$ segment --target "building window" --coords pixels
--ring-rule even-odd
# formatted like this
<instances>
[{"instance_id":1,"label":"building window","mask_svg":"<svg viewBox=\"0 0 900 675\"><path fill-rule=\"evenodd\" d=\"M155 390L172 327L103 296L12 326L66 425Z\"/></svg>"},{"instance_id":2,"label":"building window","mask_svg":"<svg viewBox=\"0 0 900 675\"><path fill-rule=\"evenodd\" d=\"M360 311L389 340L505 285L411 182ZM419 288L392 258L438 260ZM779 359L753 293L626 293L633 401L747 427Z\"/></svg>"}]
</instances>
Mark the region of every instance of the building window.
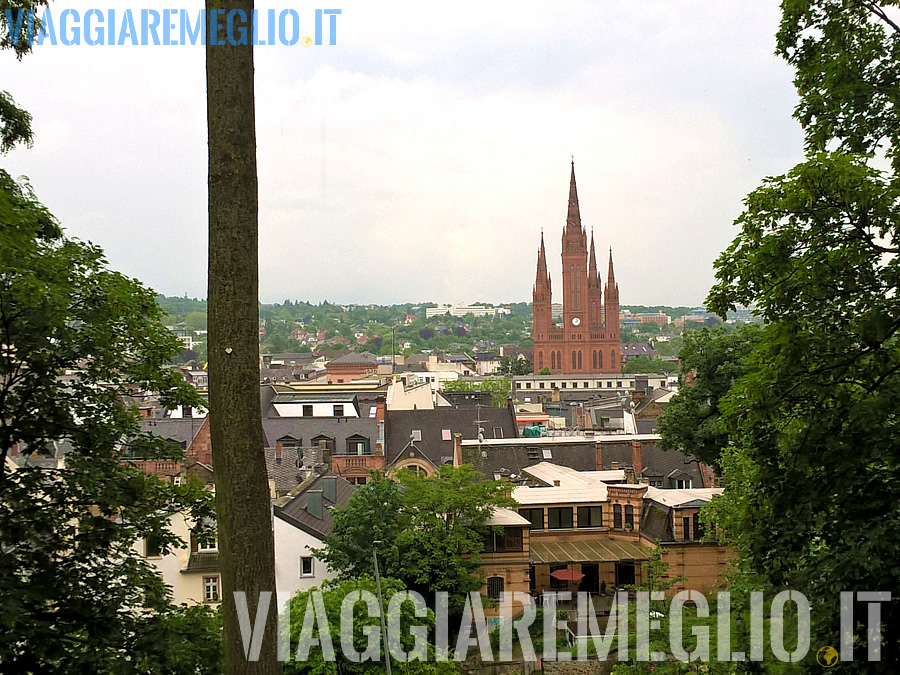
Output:
<instances>
[{"instance_id":1,"label":"building window","mask_svg":"<svg viewBox=\"0 0 900 675\"><path fill-rule=\"evenodd\" d=\"M572 352L572 366L573 372L576 368L577 362L577 357L576 352L574 349Z\"/></svg>"},{"instance_id":2,"label":"building window","mask_svg":"<svg viewBox=\"0 0 900 675\"><path fill-rule=\"evenodd\" d=\"M490 528L484 539L484 552L521 552L523 548L523 543L522 528L514 527L509 528L502 528L500 532L495 528Z\"/></svg>"},{"instance_id":3,"label":"building window","mask_svg":"<svg viewBox=\"0 0 900 675\"><path fill-rule=\"evenodd\" d=\"M616 529L622 529L623 525L622 514L622 506L619 504L615 504L613 507L613 527Z\"/></svg>"},{"instance_id":4,"label":"building window","mask_svg":"<svg viewBox=\"0 0 900 675\"><path fill-rule=\"evenodd\" d=\"M504 546L506 551L517 552L521 552L523 549L523 534L522 528L516 527L511 527L509 528L505 528L504 537Z\"/></svg>"},{"instance_id":5,"label":"building window","mask_svg":"<svg viewBox=\"0 0 900 675\"><path fill-rule=\"evenodd\" d=\"M492 600L499 601L504 590L504 579L501 577L490 577L487 581L487 595Z\"/></svg>"},{"instance_id":6,"label":"building window","mask_svg":"<svg viewBox=\"0 0 900 675\"><path fill-rule=\"evenodd\" d=\"M326 450L333 451L334 449L334 439L326 436L317 436L312 439L312 443L314 447L319 447L320 444L324 443Z\"/></svg>"},{"instance_id":7,"label":"building window","mask_svg":"<svg viewBox=\"0 0 900 675\"><path fill-rule=\"evenodd\" d=\"M625 524L626 528L630 529L634 529L634 507L631 505L625 505Z\"/></svg>"},{"instance_id":8,"label":"building window","mask_svg":"<svg viewBox=\"0 0 900 675\"><path fill-rule=\"evenodd\" d=\"M584 388L586 389L590 388L590 383L588 382L584 382L583 385Z\"/></svg>"},{"instance_id":9,"label":"building window","mask_svg":"<svg viewBox=\"0 0 900 675\"><path fill-rule=\"evenodd\" d=\"M572 388L578 388L578 384L577 382L573 382L572 384Z\"/></svg>"},{"instance_id":10,"label":"building window","mask_svg":"<svg viewBox=\"0 0 900 675\"><path fill-rule=\"evenodd\" d=\"M621 388L622 386L622 381L617 381L616 384L617 388Z\"/></svg>"},{"instance_id":11,"label":"building window","mask_svg":"<svg viewBox=\"0 0 900 675\"><path fill-rule=\"evenodd\" d=\"M525 388L527 389L531 389L532 387L532 383L530 382L526 382L525 384Z\"/></svg>"},{"instance_id":12,"label":"building window","mask_svg":"<svg viewBox=\"0 0 900 675\"><path fill-rule=\"evenodd\" d=\"M161 543L158 536L150 535L145 541L145 557L150 558L158 558L162 556Z\"/></svg>"},{"instance_id":13,"label":"building window","mask_svg":"<svg viewBox=\"0 0 900 675\"><path fill-rule=\"evenodd\" d=\"M524 508L519 510L519 514L531 522L530 529L534 531L542 531L544 528L544 511L540 508Z\"/></svg>"},{"instance_id":14,"label":"building window","mask_svg":"<svg viewBox=\"0 0 900 675\"><path fill-rule=\"evenodd\" d=\"M539 370L543 368L544 364L543 351L539 351L538 356L538 368Z\"/></svg>"},{"instance_id":15,"label":"building window","mask_svg":"<svg viewBox=\"0 0 900 675\"><path fill-rule=\"evenodd\" d=\"M280 438L275 441L283 446L283 447L292 448L300 447L302 444L302 439L295 438L291 436L285 436Z\"/></svg>"},{"instance_id":16,"label":"building window","mask_svg":"<svg viewBox=\"0 0 900 675\"><path fill-rule=\"evenodd\" d=\"M589 507L577 507L577 525L579 529L586 528L595 528L603 526L602 517L602 506L591 506Z\"/></svg>"},{"instance_id":17,"label":"building window","mask_svg":"<svg viewBox=\"0 0 900 675\"><path fill-rule=\"evenodd\" d=\"M595 349L592 354L592 363L593 369L597 370L598 366L597 352Z\"/></svg>"},{"instance_id":18,"label":"building window","mask_svg":"<svg viewBox=\"0 0 900 675\"><path fill-rule=\"evenodd\" d=\"M692 540L691 534L691 530L692 518L688 517L683 517L683 540L688 541Z\"/></svg>"},{"instance_id":19,"label":"building window","mask_svg":"<svg viewBox=\"0 0 900 675\"><path fill-rule=\"evenodd\" d=\"M653 479L649 480L649 485L653 487L660 488L664 487L663 486L663 480L661 479Z\"/></svg>"},{"instance_id":20,"label":"building window","mask_svg":"<svg viewBox=\"0 0 900 675\"><path fill-rule=\"evenodd\" d=\"M309 404L302 404L302 417L313 417L313 405Z\"/></svg>"},{"instance_id":21,"label":"building window","mask_svg":"<svg viewBox=\"0 0 900 675\"><path fill-rule=\"evenodd\" d=\"M204 601L211 603L219 602L219 576L208 576L203 577L204 595Z\"/></svg>"},{"instance_id":22,"label":"building window","mask_svg":"<svg viewBox=\"0 0 900 675\"><path fill-rule=\"evenodd\" d=\"M613 372L616 368L616 359L615 352L611 350L610 355L610 367Z\"/></svg>"},{"instance_id":23,"label":"building window","mask_svg":"<svg viewBox=\"0 0 900 675\"><path fill-rule=\"evenodd\" d=\"M583 368L582 352L580 349L578 352L577 366L578 370L582 370ZM581 337L579 334L579 338Z\"/></svg>"},{"instance_id":24,"label":"building window","mask_svg":"<svg viewBox=\"0 0 900 675\"><path fill-rule=\"evenodd\" d=\"M551 368L552 370L556 370L557 366L556 365L556 354L555 352L551 352Z\"/></svg>"},{"instance_id":25,"label":"building window","mask_svg":"<svg viewBox=\"0 0 900 675\"><path fill-rule=\"evenodd\" d=\"M362 456L371 454L369 443L369 439L361 436L353 436L347 439L347 454L350 455Z\"/></svg>"},{"instance_id":26,"label":"building window","mask_svg":"<svg viewBox=\"0 0 900 675\"><path fill-rule=\"evenodd\" d=\"M613 385L612 381L607 381L607 388L612 388L613 386Z\"/></svg>"},{"instance_id":27,"label":"building window","mask_svg":"<svg viewBox=\"0 0 900 675\"><path fill-rule=\"evenodd\" d=\"M366 477L350 477L345 479L352 484L357 485L364 485L368 482Z\"/></svg>"},{"instance_id":28,"label":"building window","mask_svg":"<svg viewBox=\"0 0 900 675\"><path fill-rule=\"evenodd\" d=\"M205 551L217 551L217 538L214 532L198 539L198 551L204 552Z\"/></svg>"},{"instance_id":29,"label":"building window","mask_svg":"<svg viewBox=\"0 0 900 675\"><path fill-rule=\"evenodd\" d=\"M573 529L573 509L570 507L565 507L561 508L548 508L548 529Z\"/></svg>"},{"instance_id":30,"label":"building window","mask_svg":"<svg viewBox=\"0 0 900 675\"><path fill-rule=\"evenodd\" d=\"M561 388L565 388L567 387L567 383L566 382L562 382L561 384Z\"/></svg>"},{"instance_id":31,"label":"building window","mask_svg":"<svg viewBox=\"0 0 900 675\"><path fill-rule=\"evenodd\" d=\"M314 576L314 557L302 556L299 560L299 577L310 577Z\"/></svg>"},{"instance_id":32,"label":"building window","mask_svg":"<svg viewBox=\"0 0 900 675\"><path fill-rule=\"evenodd\" d=\"M702 525L699 518L699 512L693 515L693 530L694 538L698 540L702 539L704 534Z\"/></svg>"},{"instance_id":33,"label":"building window","mask_svg":"<svg viewBox=\"0 0 900 675\"><path fill-rule=\"evenodd\" d=\"M691 489L691 480L689 479L684 480L680 479L675 481L676 489Z\"/></svg>"},{"instance_id":34,"label":"building window","mask_svg":"<svg viewBox=\"0 0 900 675\"><path fill-rule=\"evenodd\" d=\"M333 407L333 417L344 417L344 406L341 404L334 404Z\"/></svg>"}]
</instances>

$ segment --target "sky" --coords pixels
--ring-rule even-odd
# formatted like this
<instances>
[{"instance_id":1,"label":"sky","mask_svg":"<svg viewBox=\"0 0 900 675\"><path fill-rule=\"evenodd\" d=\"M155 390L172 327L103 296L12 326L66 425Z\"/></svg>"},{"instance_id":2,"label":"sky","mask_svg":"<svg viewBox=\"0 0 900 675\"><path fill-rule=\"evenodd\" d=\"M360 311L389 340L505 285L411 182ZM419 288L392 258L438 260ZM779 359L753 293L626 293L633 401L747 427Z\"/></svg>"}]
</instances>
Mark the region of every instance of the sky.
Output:
<instances>
[{"instance_id":1,"label":"sky","mask_svg":"<svg viewBox=\"0 0 900 675\"><path fill-rule=\"evenodd\" d=\"M258 164L260 297L263 302L298 300L361 303L530 301L542 229L554 288L560 289L560 239L566 219L570 158L574 154L582 223L593 231L601 259L612 246L622 305L699 305L714 282L713 262L735 236L743 198L767 177L783 174L802 159L802 131L791 115L797 101L790 68L774 54L778 0L614 0L421 3L337 0L332 4L260 0L259 9L297 9L301 34L312 35L315 8L338 8L336 46L324 45L260 46L255 49ZM0 166L27 179L70 235L103 247L111 266L167 295L205 298L207 229L205 72L203 46L44 46L19 62L8 52L0 54L0 86L32 113L35 145L0 158ZM53 1L54 20L66 9L155 8L155 2ZM203 3L172 1L165 6L197 12Z\"/></svg>"}]
</instances>

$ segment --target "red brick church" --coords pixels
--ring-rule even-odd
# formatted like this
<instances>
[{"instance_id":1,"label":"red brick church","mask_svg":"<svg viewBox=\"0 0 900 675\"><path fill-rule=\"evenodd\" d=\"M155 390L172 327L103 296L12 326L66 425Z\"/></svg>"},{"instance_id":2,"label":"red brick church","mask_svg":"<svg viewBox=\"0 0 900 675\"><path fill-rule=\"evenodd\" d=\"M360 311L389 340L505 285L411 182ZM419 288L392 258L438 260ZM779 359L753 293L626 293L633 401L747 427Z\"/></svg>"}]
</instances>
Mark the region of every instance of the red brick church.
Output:
<instances>
[{"instance_id":1,"label":"red brick church","mask_svg":"<svg viewBox=\"0 0 900 675\"><path fill-rule=\"evenodd\" d=\"M602 290L597 267L593 235L588 249L586 232L581 223L573 161L571 173L567 220L562 238L563 308L562 324L553 324L551 304L551 282L547 268L543 234L538 255L536 279L533 291L533 317L534 371L536 375L542 368L549 368L552 374L617 374L620 368L619 297L614 275L611 248L606 285Z\"/></svg>"}]
</instances>

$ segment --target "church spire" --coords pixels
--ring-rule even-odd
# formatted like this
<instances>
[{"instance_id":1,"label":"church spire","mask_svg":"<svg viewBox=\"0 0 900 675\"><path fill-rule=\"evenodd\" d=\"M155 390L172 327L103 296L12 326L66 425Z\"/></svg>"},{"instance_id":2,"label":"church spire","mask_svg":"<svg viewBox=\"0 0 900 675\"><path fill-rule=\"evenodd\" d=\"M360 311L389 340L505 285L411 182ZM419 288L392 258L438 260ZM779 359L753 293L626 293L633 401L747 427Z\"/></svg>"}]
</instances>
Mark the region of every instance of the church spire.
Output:
<instances>
[{"instance_id":1,"label":"church spire","mask_svg":"<svg viewBox=\"0 0 900 675\"><path fill-rule=\"evenodd\" d=\"M593 228L591 231L591 237L589 253L588 284L590 286L595 286L599 287L600 283L596 259Z\"/></svg>"},{"instance_id":2,"label":"church spire","mask_svg":"<svg viewBox=\"0 0 900 675\"><path fill-rule=\"evenodd\" d=\"M612 251L612 247L610 247L609 258L608 277L607 284L613 287L616 285L614 273Z\"/></svg>"},{"instance_id":3,"label":"church spire","mask_svg":"<svg viewBox=\"0 0 900 675\"><path fill-rule=\"evenodd\" d=\"M568 204L568 209L566 231L568 232L570 227L577 227L580 234L581 226L581 221L577 193L574 165L574 159L572 159L571 167L570 188Z\"/></svg>"},{"instance_id":4,"label":"church spire","mask_svg":"<svg viewBox=\"0 0 900 675\"><path fill-rule=\"evenodd\" d=\"M549 275L547 267L543 231L541 233L541 241L538 256L536 276L535 284L537 288L541 287L546 284L549 288L550 282Z\"/></svg>"}]
</instances>

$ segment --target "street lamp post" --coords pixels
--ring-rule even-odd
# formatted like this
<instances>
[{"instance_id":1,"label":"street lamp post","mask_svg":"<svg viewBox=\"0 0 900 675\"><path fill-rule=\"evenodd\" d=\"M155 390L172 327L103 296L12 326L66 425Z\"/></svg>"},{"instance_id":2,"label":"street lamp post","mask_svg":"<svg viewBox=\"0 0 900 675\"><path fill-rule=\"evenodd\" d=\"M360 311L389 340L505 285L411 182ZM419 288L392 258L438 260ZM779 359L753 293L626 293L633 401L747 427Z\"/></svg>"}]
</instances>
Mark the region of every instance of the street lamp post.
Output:
<instances>
[{"instance_id":1,"label":"street lamp post","mask_svg":"<svg viewBox=\"0 0 900 675\"><path fill-rule=\"evenodd\" d=\"M375 573L376 585L378 595L381 627L382 631L382 641L384 650L386 671L387 675L391 675L391 664L384 613L384 605L382 595L379 570L377 556L377 545L381 543L380 539L373 542L373 556Z\"/></svg>"}]
</instances>

